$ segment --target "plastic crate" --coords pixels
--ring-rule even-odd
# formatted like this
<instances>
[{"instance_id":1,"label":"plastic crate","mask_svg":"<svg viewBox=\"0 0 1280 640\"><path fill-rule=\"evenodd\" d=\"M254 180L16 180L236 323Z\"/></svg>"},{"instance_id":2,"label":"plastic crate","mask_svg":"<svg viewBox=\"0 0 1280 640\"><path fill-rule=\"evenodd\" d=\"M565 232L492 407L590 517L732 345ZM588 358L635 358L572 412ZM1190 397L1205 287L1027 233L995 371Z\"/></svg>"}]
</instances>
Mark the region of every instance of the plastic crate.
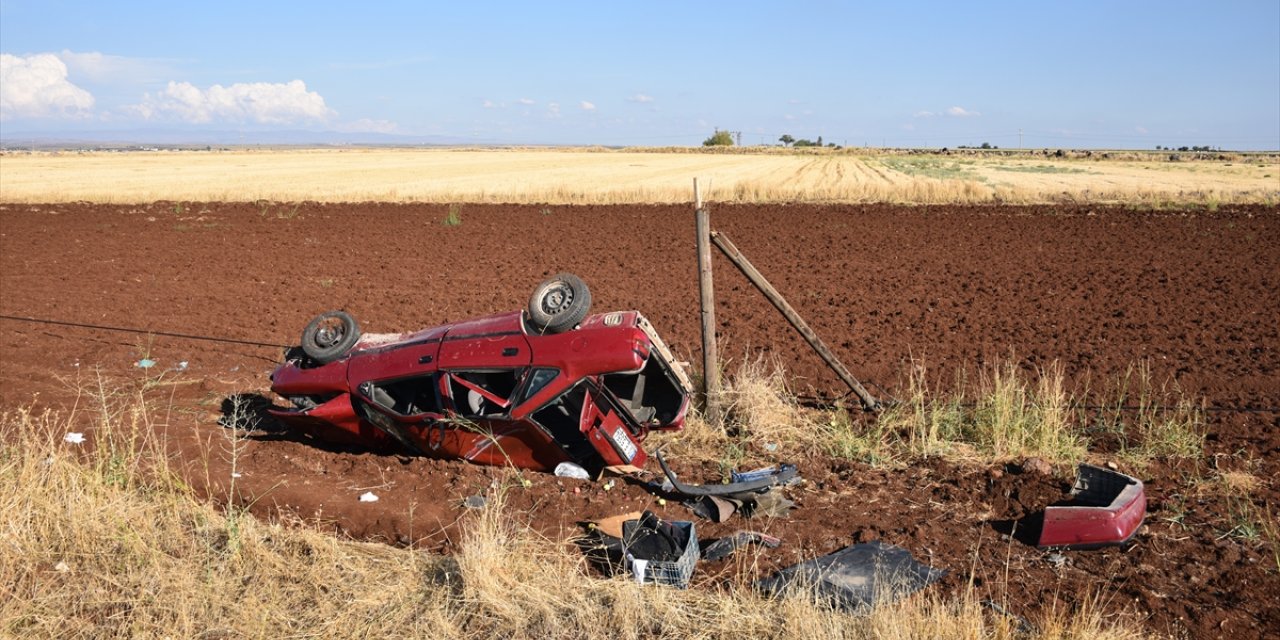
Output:
<instances>
[{"instance_id":1,"label":"plastic crate","mask_svg":"<svg viewBox=\"0 0 1280 640\"><path fill-rule=\"evenodd\" d=\"M672 521L671 524L688 534L688 542L679 559L672 561L662 561L648 560L642 576L638 575L633 556L624 548L627 568L638 581L673 586L683 589L687 587L700 556L700 549L696 533L695 523L688 521ZM629 539L631 533L638 524L639 520L624 521L622 528L624 541Z\"/></svg>"}]
</instances>

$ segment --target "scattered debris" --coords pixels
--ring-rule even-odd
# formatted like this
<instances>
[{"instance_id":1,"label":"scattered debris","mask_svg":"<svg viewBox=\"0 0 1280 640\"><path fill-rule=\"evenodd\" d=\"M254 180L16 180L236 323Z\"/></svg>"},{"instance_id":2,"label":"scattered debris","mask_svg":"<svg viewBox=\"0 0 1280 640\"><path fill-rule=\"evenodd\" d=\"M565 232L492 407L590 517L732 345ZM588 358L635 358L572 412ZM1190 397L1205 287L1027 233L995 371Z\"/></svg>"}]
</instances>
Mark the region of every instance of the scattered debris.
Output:
<instances>
[{"instance_id":1,"label":"scattered debris","mask_svg":"<svg viewBox=\"0 0 1280 640\"><path fill-rule=\"evenodd\" d=\"M602 487L605 491L609 491L613 489L616 483L615 479L611 479L602 485Z\"/></svg>"},{"instance_id":2,"label":"scattered debris","mask_svg":"<svg viewBox=\"0 0 1280 640\"><path fill-rule=\"evenodd\" d=\"M747 482L775 476L779 478L777 486L787 486L799 482L798 469L795 465L785 463L775 467L768 467L746 472L731 471L731 483Z\"/></svg>"},{"instance_id":3,"label":"scattered debris","mask_svg":"<svg viewBox=\"0 0 1280 640\"><path fill-rule=\"evenodd\" d=\"M75 432L69 432L63 437L64 442L75 444L81 444L85 442L85 437L83 433Z\"/></svg>"},{"instance_id":4,"label":"scattered debris","mask_svg":"<svg viewBox=\"0 0 1280 640\"><path fill-rule=\"evenodd\" d=\"M64 573L70 572L71 568L65 561L59 561L54 567L55 572Z\"/></svg>"},{"instance_id":5,"label":"scattered debris","mask_svg":"<svg viewBox=\"0 0 1280 640\"><path fill-rule=\"evenodd\" d=\"M1045 508L1038 546L1042 548L1086 549L1127 543L1142 525L1146 511L1146 497L1143 483L1135 478L1101 467L1079 464L1077 479L1071 492L1071 500L1068 504L1051 506Z\"/></svg>"},{"instance_id":6,"label":"scattered debris","mask_svg":"<svg viewBox=\"0 0 1280 640\"><path fill-rule=\"evenodd\" d=\"M744 503L740 500L718 496L707 495L699 498L692 503L691 511L700 518L719 523L727 521Z\"/></svg>"},{"instance_id":7,"label":"scattered debris","mask_svg":"<svg viewBox=\"0 0 1280 640\"><path fill-rule=\"evenodd\" d=\"M707 561L718 561L730 555L739 548L754 543L759 544L767 548L777 548L781 543L780 538L753 531L739 531L733 535L721 538L709 544L702 554L703 559Z\"/></svg>"},{"instance_id":8,"label":"scattered debris","mask_svg":"<svg viewBox=\"0 0 1280 640\"><path fill-rule=\"evenodd\" d=\"M144 369L148 369L156 365L156 361L152 359L147 358L143 358L136 362L135 365L136 367Z\"/></svg>"},{"instance_id":9,"label":"scattered debris","mask_svg":"<svg viewBox=\"0 0 1280 640\"><path fill-rule=\"evenodd\" d=\"M793 465L781 465L775 472L763 475L747 481L716 485L687 485L680 482L678 478L665 462L661 450L658 450L656 456L663 471L673 487L673 491L690 497L707 496L708 495L742 497L734 494L743 494L758 493L776 486L784 486L793 482L797 474L797 468Z\"/></svg>"},{"instance_id":10,"label":"scattered debris","mask_svg":"<svg viewBox=\"0 0 1280 640\"><path fill-rule=\"evenodd\" d=\"M375 502L379 500L379 497L372 492L367 492L359 496L359 502Z\"/></svg>"},{"instance_id":11,"label":"scattered debris","mask_svg":"<svg viewBox=\"0 0 1280 640\"><path fill-rule=\"evenodd\" d=\"M863 612L878 604L889 603L921 589L944 576L947 572L918 563L908 551L900 547L879 542L852 545L828 555L804 562L782 570L770 577L757 581L757 587L769 593L780 595L796 590L805 591L846 611Z\"/></svg>"},{"instance_id":12,"label":"scattered debris","mask_svg":"<svg viewBox=\"0 0 1280 640\"><path fill-rule=\"evenodd\" d=\"M186 370L189 365L189 361L181 361L174 367L170 370L181 372Z\"/></svg>"},{"instance_id":13,"label":"scattered debris","mask_svg":"<svg viewBox=\"0 0 1280 640\"><path fill-rule=\"evenodd\" d=\"M472 509L480 509L487 505L487 499L481 495L473 495L464 499L463 503L465 507Z\"/></svg>"},{"instance_id":14,"label":"scattered debris","mask_svg":"<svg viewBox=\"0 0 1280 640\"><path fill-rule=\"evenodd\" d=\"M555 476L582 480L590 480L590 474L581 466L571 462L560 462L553 471Z\"/></svg>"},{"instance_id":15,"label":"scattered debris","mask_svg":"<svg viewBox=\"0 0 1280 640\"><path fill-rule=\"evenodd\" d=\"M1064 555L1056 552L1051 554L1046 558L1050 564L1054 565L1057 568L1061 568L1068 564L1068 558Z\"/></svg>"},{"instance_id":16,"label":"scattered debris","mask_svg":"<svg viewBox=\"0 0 1280 640\"><path fill-rule=\"evenodd\" d=\"M778 491L769 491L754 497L753 501L748 501L744 506L746 510L744 514L749 518L761 515L773 518L784 518L789 517L789 511L795 507L795 502L787 498Z\"/></svg>"},{"instance_id":17,"label":"scattered debris","mask_svg":"<svg viewBox=\"0 0 1280 640\"><path fill-rule=\"evenodd\" d=\"M622 527L622 545L628 565L637 582L642 583L648 582L686 588L700 555L694 522L684 521L670 522L662 520L651 512L645 511L639 519L624 521Z\"/></svg>"},{"instance_id":18,"label":"scattered debris","mask_svg":"<svg viewBox=\"0 0 1280 640\"><path fill-rule=\"evenodd\" d=\"M642 517L643 513L638 511L631 512L605 518L588 523L589 527L605 535L615 538L621 539L623 536L623 524L628 521L638 520Z\"/></svg>"}]
</instances>

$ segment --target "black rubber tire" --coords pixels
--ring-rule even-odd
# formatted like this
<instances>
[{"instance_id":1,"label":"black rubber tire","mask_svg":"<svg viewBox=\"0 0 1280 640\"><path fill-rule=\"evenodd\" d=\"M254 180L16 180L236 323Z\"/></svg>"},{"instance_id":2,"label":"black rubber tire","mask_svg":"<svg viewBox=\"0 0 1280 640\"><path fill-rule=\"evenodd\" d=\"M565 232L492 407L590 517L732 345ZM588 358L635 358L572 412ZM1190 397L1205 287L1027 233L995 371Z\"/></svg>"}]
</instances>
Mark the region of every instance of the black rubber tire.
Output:
<instances>
[{"instance_id":1,"label":"black rubber tire","mask_svg":"<svg viewBox=\"0 0 1280 640\"><path fill-rule=\"evenodd\" d=\"M355 319L347 312L334 310L323 313L314 318L303 331L301 346L305 354L313 360L321 364L326 364L338 360L358 342L361 334Z\"/></svg>"},{"instance_id":2,"label":"black rubber tire","mask_svg":"<svg viewBox=\"0 0 1280 640\"><path fill-rule=\"evenodd\" d=\"M528 305L528 315L529 323L536 332L555 334L571 330L580 324L589 314L591 302L591 294L585 282L577 276L569 273L560 273L544 281L535 288Z\"/></svg>"}]
</instances>

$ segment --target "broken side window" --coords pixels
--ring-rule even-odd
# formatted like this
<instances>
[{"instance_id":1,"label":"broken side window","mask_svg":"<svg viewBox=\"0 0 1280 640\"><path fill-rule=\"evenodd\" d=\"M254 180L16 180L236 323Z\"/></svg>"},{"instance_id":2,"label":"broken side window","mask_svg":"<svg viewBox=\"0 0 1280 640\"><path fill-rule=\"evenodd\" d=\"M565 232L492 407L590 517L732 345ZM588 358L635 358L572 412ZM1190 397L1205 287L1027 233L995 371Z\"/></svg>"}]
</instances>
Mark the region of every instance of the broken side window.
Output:
<instances>
[{"instance_id":1,"label":"broken side window","mask_svg":"<svg viewBox=\"0 0 1280 640\"><path fill-rule=\"evenodd\" d=\"M363 384L360 389L372 401L390 412L404 416L412 416L427 413L439 413L441 409L438 390L438 378L435 374L397 380Z\"/></svg>"},{"instance_id":2,"label":"broken side window","mask_svg":"<svg viewBox=\"0 0 1280 640\"><path fill-rule=\"evenodd\" d=\"M517 404L525 401L531 398L544 388L559 375L559 370L554 368L535 368L528 374L527 379Z\"/></svg>"},{"instance_id":3,"label":"broken side window","mask_svg":"<svg viewBox=\"0 0 1280 640\"><path fill-rule=\"evenodd\" d=\"M484 371L455 371L449 373L449 386L455 410L460 416L481 417L494 417L508 414L512 403L513 396L522 379L517 370L486 370Z\"/></svg>"}]
</instances>

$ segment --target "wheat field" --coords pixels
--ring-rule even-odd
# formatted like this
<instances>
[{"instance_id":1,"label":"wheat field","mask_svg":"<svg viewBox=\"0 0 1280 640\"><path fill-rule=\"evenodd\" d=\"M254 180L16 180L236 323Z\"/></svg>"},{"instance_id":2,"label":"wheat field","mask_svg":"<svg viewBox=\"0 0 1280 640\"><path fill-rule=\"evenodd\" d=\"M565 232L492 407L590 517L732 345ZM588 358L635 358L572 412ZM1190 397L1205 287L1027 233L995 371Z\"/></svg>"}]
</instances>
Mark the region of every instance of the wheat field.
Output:
<instances>
[{"instance_id":1,"label":"wheat field","mask_svg":"<svg viewBox=\"0 0 1280 640\"><path fill-rule=\"evenodd\" d=\"M683 149L436 149L316 149L119 152L64 152L6 153L0 156L0 201L12 203L60 202L139 203L158 201L284 201L487 202L569 204L673 203L693 200L693 179L697 177L704 200L721 202L946 203L1111 203L1163 205L1280 202L1280 156L1273 154L1233 154L1170 162L1168 154L1121 153L1122 159L1102 159L1105 154L1062 158L1032 152L1004 155L952 154L915 154L861 150L737 149L730 153Z\"/></svg>"}]
</instances>

